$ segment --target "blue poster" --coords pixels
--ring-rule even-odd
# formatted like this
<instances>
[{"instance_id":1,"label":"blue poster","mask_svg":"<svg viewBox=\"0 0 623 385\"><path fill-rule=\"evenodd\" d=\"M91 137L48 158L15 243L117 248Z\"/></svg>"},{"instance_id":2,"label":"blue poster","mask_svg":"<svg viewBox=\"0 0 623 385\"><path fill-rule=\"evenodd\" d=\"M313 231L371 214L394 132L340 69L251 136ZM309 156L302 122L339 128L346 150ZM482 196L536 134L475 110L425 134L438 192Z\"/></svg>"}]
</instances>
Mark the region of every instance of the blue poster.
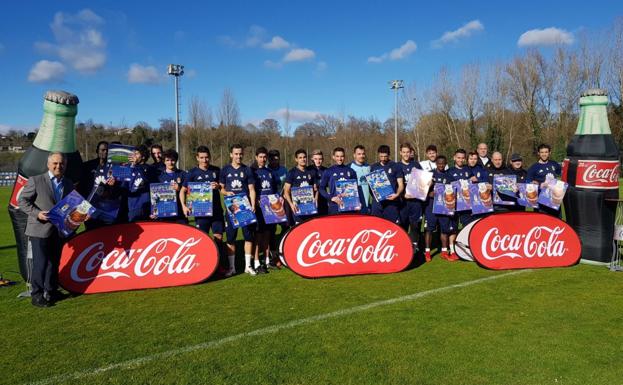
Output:
<instances>
[{"instance_id":1,"label":"blue poster","mask_svg":"<svg viewBox=\"0 0 623 385\"><path fill-rule=\"evenodd\" d=\"M188 182L187 190L186 205L190 210L190 215L196 217L204 217L213 215L213 192L210 182Z\"/></svg>"},{"instance_id":2,"label":"blue poster","mask_svg":"<svg viewBox=\"0 0 623 385\"><path fill-rule=\"evenodd\" d=\"M518 192L517 186L516 175L505 175L499 174L494 176L494 180L493 178L494 186L496 192L515 198L517 195L517 190Z\"/></svg>"},{"instance_id":3,"label":"blue poster","mask_svg":"<svg viewBox=\"0 0 623 385\"><path fill-rule=\"evenodd\" d=\"M539 188L537 184L529 183L518 183L518 197L517 201L519 205L526 207L537 208L540 206L538 204Z\"/></svg>"},{"instance_id":4,"label":"blue poster","mask_svg":"<svg viewBox=\"0 0 623 385\"><path fill-rule=\"evenodd\" d=\"M435 214L452 216L456 209L456 191L452 185L453 184L434 184L434 192L433 213Z\"/></svg>"},{"instance_id":5,"label":"blue poster","mask_svg":"<svg viewBox=\"0 0 623 385\"><path fill-rule=\"evenodd\" d=\"M366 179L377 202L380 202L387 199L391 195L395 193L388 178L386 173L383 169L379 169L365 176Z\"/></svg>"},{"instance_id":6,"label":"blue poster","mask_svg":"<svg viewBox=\"0 0 623 385\"><path fill-rule=\"evenodd\" d=\"M230 195L224 196L224 201L228 217L231 223L235 229L249 225L257 222L256 216L252 210L251 205L247 196L244 192L239 194Z\"/></svg>"},{"instance_id":7,"label":"blue poster","mask_svg":"<svg viewBox=\"0 0 623 385\"><path fill-rule=\"evenodd\" d=\"M271 194L267 195L260 195L260 205L264 219L265 224L269 224L282 223L287 221L287 218L285 210L284 201L282 197L278 194Z\"/></svg>"},{"instance_id":8,"label":"blue poster","mask_svg":"<svg viewBox=\"0 0 623 385\"><path fill-rule=\"evenodd\" d=\"M538 202L540 206L541 205L549 207L556 210L559 210L561 205L568 186L566 182L552 178L547 178L546 180L547 184L545 188L543 188L539 194Z\"/></svg>"},{"instance_id":9,"label":"blue poster","mask_svg":"<svg viewBox=\"0 0 623 385\"><path fill-rule=\"evenodd\" d=\"M61 236L66 237L70 235L74 232L95 212L95 208L76 191L74 190L67 195L52 208L48 214L49 221L57 227Z\"/></svg>"},{"instance_id":10,"label":"blue poster","mask_svg":"<svg viewBox=\"0 0 623 385\"><path fill-rule=\"evenodd\" d=\"M349 179L345 180L341 180L335 182L337 196L340 196L342 200L342 204L338 206L340 212L353 211L357 211L361 209L361 205L358 192L358 187L356 179Z\"/></svg>"},{"instance_id":11,"label":"blue poster","mask_svg":"<svg viewBox=\"0 0 623 385\"><path fill-rule=\"evenodd\" d=\"M151 214L157 218L177 217L177 195L171 183L152 183L150 186L151 210L152 210Z\"/></svg>"},{"instance_id":12,"label":"blue poster","mask_svg":"<svg viewBox=\"0 0 623 385\"><path fill-rule=\"evenodd\" d=\"M135 149L133 146L129 146L118 144L109 144L107 160L110 168L110 176L112 176L116 179L123 181L130 181L131 177L130 162L129 158L133 153Z\"/></svg>"},{"instance_id":13,"label":"blue poster","mask_svg":"<svg viewBox=\"0 0 623 385\"><path fill-rule=\"evenodd\" d=\"M472 214L478 214L489 213L494 211L493 205L492 190L492 186L488 183L481 182L479 183L474 183L470 185L470 189L472 201Z\"/></svg>"},{"instance_id":14,"label":"blue poster","mask_svg":"<svg viewBox=\"0 0 623 385\"><path fill-rule=\"evenodd\" d=\"M89 196L88 200L95 209L95 211L91 217L99 220L110 225L116 221L121 204L121 195L115 192L114 187L105 185L100 183L100 184L94 186L93 190Z\"/></svg>"},{"instance_id":15,"label":"blue poster","mask_svg":"<svg viewBox=\"0 0 623 385\"><path fill-rule=\"evenodd\" d=\"M504 197L509 196L515 197L514 189L516 189L516 175L504 175L498 174L493 176L493 203L496 205L515 205L515 201L510 201L504 200Z\"/></svg>"},{"instance_id":16,"label":"blue poster","mask_svg":"<svg viewBox=\"0 0 623 385\"><path fill-rule=\"evenodd\" d=\"M460 179L462 180L455 181L451 183L456 192L456 211L464 211L471 210L471 203L470 182L465 179Z\"/></svg>"},{"instance_id":17,"label":"blue poster","mask_svg":"<svg viewBox=\"0 0 623 385\"><path fill-rule=\"evenodd\" d=\"M314 199L314 194L312 186L304 186L302 187L292 187L291 190L292 200L296 205L298 210L295 214L299 216L304 216L317 214L317 208Z\"/></svg>"}]
</instances>

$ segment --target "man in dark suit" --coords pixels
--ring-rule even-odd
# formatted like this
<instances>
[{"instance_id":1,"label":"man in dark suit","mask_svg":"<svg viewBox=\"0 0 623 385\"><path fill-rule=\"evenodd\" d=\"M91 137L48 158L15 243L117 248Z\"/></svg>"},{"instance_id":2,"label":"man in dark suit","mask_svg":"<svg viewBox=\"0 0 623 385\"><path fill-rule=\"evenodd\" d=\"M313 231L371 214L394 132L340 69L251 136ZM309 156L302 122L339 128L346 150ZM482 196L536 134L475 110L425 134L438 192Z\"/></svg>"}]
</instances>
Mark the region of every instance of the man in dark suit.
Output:
<instances>
[{"instance_id":1,"label":"man in dark suit","mask_svg":"<svg viewBox=\"0 0 623 385\"><path fill-rule=\"evenodd\" d=\"M78 192L84 197L88 197L94 186L95 177L100 169L106 166L108 151L108 142L104 141L100 141L97 145L96 150L97 157L88 161L83 162L81 172L80 180L77 187Z\"/></svg>"},{"instance_id":2,"label":"man in dark suit","mask_svg":"<svg viewBox=\"0 0 623 385\"><path fill-rule=\"evenodd\" d=\"M64 177L67 160L63 153L50 153L47 162L48 172L29 178L19 198L19 206L28 216L25 234L29 237L33 256L33 267L31 277L31 296L33 305L39 307L49 307L58 299L62 298L62 294L58 290L58 271L62 246L62 241L56 228L48 221L48 213L58 201L73 190L73 184L69 179Z\"/></svg>"}]
</instances>

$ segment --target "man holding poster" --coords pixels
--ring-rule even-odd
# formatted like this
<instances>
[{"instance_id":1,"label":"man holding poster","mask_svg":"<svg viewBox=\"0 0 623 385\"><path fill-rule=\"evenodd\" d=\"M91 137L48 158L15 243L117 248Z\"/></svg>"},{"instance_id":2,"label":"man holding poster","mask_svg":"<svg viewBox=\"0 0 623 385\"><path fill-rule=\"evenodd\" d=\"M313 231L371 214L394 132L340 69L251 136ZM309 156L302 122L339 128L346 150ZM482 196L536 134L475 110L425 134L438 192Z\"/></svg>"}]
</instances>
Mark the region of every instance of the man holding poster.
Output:
<instances>
[{"instance_id":1,"label":"man holding poster","mask_svg":"<svg viewBox=\"0 0 623 385\"><path fill-rule=\"evenodd\" d=\"M319 212L316 208L317 196L316 176L314 171L306 167L307 161L307 155L306 151L302 149L298 149L295 153L296 166L289 170L286 176L283 192L284 197L292 211L293 215L294 223L297 224ZM297 204L297 197L306 193L307 199L303 200L308 204L303 204L300 208ZM311 194L311 201L309 198ZM294 194L292 188L294 188Z\"/></svg>"},{"instance_id":2,"label":"man holding poster","mask_svg":"<svg viewBox=\"0 0 623 385\"><path fill-rule=\"evenodd\" d=\"M244 193L249 199L252 212L255 212L256 195L255 186L255 180L252 172L250 168L242 163L244 154L243 147L239 144L235 144L231 146L230 153L231 163L223 167L220 177L220 183L223 194L226 196ZM251 275L256 275L254 268L252 268L251 263L253 247L255 225L251 224L241 227L244 240L245 268L245 272ZM238 230L229 218L226 225L227 245L228 256L230 268L225 276L231 276L236 274L235 263L236 248L235 243Z\"/></svg>"},{"instance_id":3,"label":"man holding poster","mask_svg":"<svg viewBox=\"0 0 623 385\"><path fill-rule=\"evenodd\" d=\"M64 177L67 162L63 153L53 152L48 157L47 164L48 172L29 178L19 198L19 208L28 215L28 219L25 234L29 239L32 248L33 262L31 277L31 300L33 305L37 307L48 307L63 296L58 290L58 272L62 243L61 239L57 230L49 220L48 215L49 210L59 201L73 190L73 184L69 179Z\"/></svg>"},{"instance_id":4,"label":"man holding poster","mask_svg":"<svg viewBox=\"0 0 623 385\"><path fill-rule=\"evenodd\" d=\"M408 233L414 246L414 250L417 250L420 237L420 223L422 215L422 200L418 199L410 194L407 187L410 183L415 185L422 190L427 196L430 184L426 184L420 187L420 181L411 180L412 172L413 169L423 170L420 163L409 158L413 150L409 143L403 143L400 148L400 154L401 160L398 164L401 166L404 177L405 191L403 198L402 207L400 211L401 225Z\"/></svg>"},{"instance_id":5,"label":"man holding poster","mask_svg":"<svg viewBox=\"0 0 623 385\"><path fill-rule=\"evenodd\" d=\"M372 215L386 219L394 223L400 223L400 197L404 189L404 179L402 167L397 163L390 160L390 150L388 145L380 145L377 151L378 162L371 166L371 172L380 171L384 172L389 183L389 186L393 192L384 199L378 200L376 194L372 205ZM374 189L378 186L372 183L370 188Z\"/></svg>"},{"instance_id":6,"label":"man holding poster","mask_svg":"<svg viewBox=\"0 0 623 385\"><path fill-rule=\"evenodd\" d=\"M219 192L221 187L219 183L221 171L219 167L210 164L211 153L207 146L201 146L197 147L196 154L197 167L192 168L186 173L186 177L183 181L179 196L183 212L186 217L194 215L196 226L207 234L212 230L214 240L220 253L223 247L222 243L224 226L224 215ZM204 183L208 184L212 192L211 200L208 204L207 198L201 203L204 205L211 204L212 216L206 216L198 215L188 204L189 183Z\"/></svg>"}]
</instances>

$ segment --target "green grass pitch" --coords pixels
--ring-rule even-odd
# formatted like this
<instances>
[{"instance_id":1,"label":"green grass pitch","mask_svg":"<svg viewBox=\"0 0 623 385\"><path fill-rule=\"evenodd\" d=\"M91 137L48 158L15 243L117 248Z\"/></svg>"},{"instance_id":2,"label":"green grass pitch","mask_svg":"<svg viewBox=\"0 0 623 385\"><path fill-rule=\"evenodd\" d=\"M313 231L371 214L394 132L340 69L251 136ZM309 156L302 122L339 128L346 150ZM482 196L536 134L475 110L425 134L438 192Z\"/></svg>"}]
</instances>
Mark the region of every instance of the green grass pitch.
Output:
<instances>
[{"instance_id":1,"label":"green grass pitch","mask_svg":"<svg viewBox=\"0 0 623 385\"><path fill-rule=\"evenodd\" d=\"M75 384L612 384L623 383L623 370L620 359L623 353L623 273L611 273L604 267L580 265L569 268L534 270L513 274L485 270L472 263L450 263L436 258L431 263L397 274L307 280L283 269L257 278L245 275L184 287L78 296L63 301L48 309L33 308L28 301L16 298L24 284L0 289L0 384L50 383ZM0 217L0 273L18 281L15 244L7 210ZM0 201L8 202L10 188L0 189Z\"/></svg>"}]
</instances>

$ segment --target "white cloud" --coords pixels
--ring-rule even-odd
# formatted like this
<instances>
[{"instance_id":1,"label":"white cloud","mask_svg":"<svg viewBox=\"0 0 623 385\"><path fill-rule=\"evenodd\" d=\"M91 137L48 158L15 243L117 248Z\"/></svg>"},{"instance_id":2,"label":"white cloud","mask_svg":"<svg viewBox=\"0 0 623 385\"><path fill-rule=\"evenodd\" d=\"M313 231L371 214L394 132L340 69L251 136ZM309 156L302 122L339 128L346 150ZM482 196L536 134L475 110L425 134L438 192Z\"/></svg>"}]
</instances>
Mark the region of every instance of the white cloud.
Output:
<instances>
[{"instance_id":1,"label":"white cloud","mask_svg":"<svg viewBox=\"0 0 623 385\"><path fill-rule=\"evenodd\" d=\"M417 48L417 46L415 42L411 40L407 40L401 47L394 49L390 52L389 57L392 60L399 60L404 58L415 52Z\"/></svg>"},{"instance_id":2,"label":"white cloud","mask_svg":"<svg viewBox=\"0 0 623 385\"><path fill-rule=\"evenodd\" d=\"M305 48L296 48L291 50L284 56L283 61L286 62L302 61L312 59L315 57L315 53L313 50Z\"/></svg>"},{"instance_id":3,"label":"white cloud","mask_svg":"<svg viewBox=\"0 0 623 385\"><path fill-rule=\"evenodd\" d=\"M162 80L164 75L159 72L156 67L152 66L143 66L136 63L132 63L127 74L129 84L130 83L155 84L159 84Z\"/></svg>"},{"instance_id":4,"label":"white cloud","mask_svg":"<svg viewBox=\"0 0 623 385\"><path fill-rule=\"evenodd\" d=\"M380 56L374 56L368 57L367 61L370 63L380 63L387 59L388 55L386 52L385 54L384 54Z\"/></svg>"},{"instance_id":5,"label":"white cloud","mask_svg":"<svg viewBox=\"0 0 623 385\"><path fill-rule=\"evenodd\" d=\"M270 40L272 41L263 44L262 47L269 50L276 50L285 49L289 48L291 44L280 36L275 36Z\"/></svg>"},{"instance_id":6,"label":"white cloud","mask_svg":"<svg viewBox=\"0 0 623 385\"><path fill-rule=\"evenodd\" d=\"M289 118L290 122L296 122L300 123L304 122L311 121L317 118L321 113L316 111L295 110L284 108L268 113L268 117L276 119L286 119L286 116L289 112Z\"/></svg>"},{"instance_id":7,"label":"white cloud","mask_svg":"<svg viewBox=\"0 0 623 385\"><path fill-rule=\"evenodd\" d=\"M519 38L517 43L519 47L530 46L546 45L567 44L572 44L574 40L573 34L565 30L553 27L550 28L529 30L523 33Z\"/></svg>"},{"instance_id":8,"label":"white cloud","mask_svg":"<svg viewBox=\"0 0 623 385\"><path fill-rule=\"evenodd\" d=\"M11 126L5 124L1 124L0 122L0 133L5 134L9 131L11 130Z\"/></svg>"},{"instance_id":9,"label":"white cloud","mask_svg":"<svg viewBox=\"0 0 623 385\"><path fill-rule=\"evenodd\" d=\"M368 57L367 61L370 63L380 63L386 60L400 60L405 58L409 56L417 50L417 44L412 40L407 40L404 44L397 48L393 49L388 53L384 53L379 56L374 56Z\"/></svg>"},{"instance_id":10,"label":"white cloud","mask_svg":"<svg viewBox=\"0 0 623 385\"><path fill-rule=\"evenodd\" d=\"M256 25L252 25L249 30L248 36L245 41L245 45L249 47L255 47L261 44L265 39L266 31L263 27Z\"/></svg>"},{"instance_id":11,"label":"white cloud","mask_svg":"<svg viewBox=\"0 0 623 385\"><path fill-rule=\"evenodd\" d=\"M279 69L283 67L283 63L281 62L276 62L269 60L265 60L264 63L265 67L275 69Z\"/></svg>"},{"instance_id":12,"label":"white cloud","mask_svg":"<svg viewBox=\"0 0 623 385\"><path fill-rule=\"evenodd\" d=\"M35 42L35 48L45 54L53 54L57 56L66 64L72 67L82 73L92 73L96 72L103 67L107 59L106 50L106 42L100 30L101 26L105 22L102 18L89 9L84 9L74 15L60 12L56 13L50 26L54 36L55 43L43 42Z\"/></svg>"},{"instance_id":13,"label":"white cloud","mask_svg":"<svg viewBox=\"0 0 623 385\"><path fill-rule=\"evenodd\" d=\"M325 71L328 67L327 63L323 61L319 61L321 62L318 62L316 67L316 71L320 72Z\"/></svg>"},{"instance_id":14,"label":"white cloud","mask_svg":"<svg viewBox=\"0 0 623 385\"><path fill-rule=\"evenodd\" d=\"M228 35L222 35L218 37L218 40L221 44L233 47L240 48L256 47L262 44L266 41L266 31L263 27L256 25L252 25L247 33L245 37L239 40Z\"/></svg>"},{"instance_id":15,"label":"white cloud","mask_svg":"<svg viewBox=\"0 0 623 385\"><path fill-rule=\"evenodd\" d=\"M32 67L28 76L28 81L38 83L50 83L61 82L63 78L66 71L65 67L62 63L55 61L41 60Z\"/></svg>"},{"instance_id":16,"label":"white cloud","mask_svg":"<svg viewBox=\"0 0 623 385\"><path fill-rule=\"evenodd\" d=\"M439 48L445 44L455 42L463 38L470 37L473 33L484 30L484 25L478 20L472 20L465 24L459 28L453 31L447 31L438 39L432 42L433 47Z\"/></svg>"}]
</instances>

